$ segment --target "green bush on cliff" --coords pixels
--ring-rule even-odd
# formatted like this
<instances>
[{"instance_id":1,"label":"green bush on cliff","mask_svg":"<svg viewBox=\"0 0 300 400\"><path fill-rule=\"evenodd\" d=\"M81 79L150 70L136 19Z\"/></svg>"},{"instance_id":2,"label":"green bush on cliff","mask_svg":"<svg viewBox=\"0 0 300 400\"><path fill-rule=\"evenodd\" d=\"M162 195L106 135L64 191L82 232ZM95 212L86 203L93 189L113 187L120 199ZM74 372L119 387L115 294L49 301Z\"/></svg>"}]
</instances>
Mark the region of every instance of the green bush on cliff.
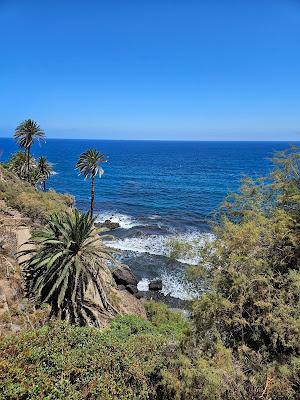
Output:
<instances>
[{"instance_id":1,"label":"green bush on cliff","mask_svg":"<svg viewBox=\"0 0 300 400\"><path fill-rule=\"evenodd\" d=\"M158 302L152 301L147 301L145 304L145 308L147 317L151 322L158 330L161 333L168 336L170 340L175 339L182 339L187 332L190 326L190 324L187 320L183 318L180 312L170 311L166 305Z\"/></svg>"},{"instance_id":2,"label":"green bush on cliff","mask_svg":"<svg viewBox=\"0 0 300 400\"><path fill-rule=\"evenodd\" d=\"M4 199L9 206L18 210L34 220L38 220L42 221L48 218L51 214L62 211L65 211L73 204L74 200L72 196L59 194L54 191L42 192L37 190L30 184L20 179L15 175L6 169L0 166L1 171L0 190L0 199Z\"/></svg>"}]
</instances>

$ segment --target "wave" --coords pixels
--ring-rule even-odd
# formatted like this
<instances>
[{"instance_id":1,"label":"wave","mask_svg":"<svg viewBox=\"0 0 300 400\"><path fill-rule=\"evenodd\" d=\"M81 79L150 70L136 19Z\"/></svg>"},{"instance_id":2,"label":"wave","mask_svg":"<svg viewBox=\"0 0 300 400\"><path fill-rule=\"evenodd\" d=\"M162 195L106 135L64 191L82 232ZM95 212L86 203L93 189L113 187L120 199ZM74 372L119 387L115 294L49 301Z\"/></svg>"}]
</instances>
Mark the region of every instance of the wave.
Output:
<instances>
[{"instance_id":1,"label":"wave","mask_svg":"<svg viewBox=\"0 0 300 400\"><path fill-rule=\"evenodd\" d=\"M119 223L120 227L124 229L130 229L134 227L139 226L142 224L140 223L132 217L128 215L119 213L107 212L105 212L98 215L96 221L102 223L106 220L110 220L112 222Z\"/></svg>"},{"instance_id":2,"label":"wave","mask_svg":"<svg viewBox=\"0 0 300 400\"><path fill-rule=\"evenodd\" d=\"M210 233L192 232L188 232L190 233L167 235L151 235L112 240L107 244L111 247L119 250L136 252L139 253L147 253L153 255L169 257L171 253L170 242L175 240L176 241L187 243L190 244L192 257L188 257L176 260L183 263L196 265L199 261L198 251L204 244L207 241L213 240L214 236Z\"/></svg>"},{"instance_id":3,"label":"wave","mask_svg":"<svg viewBox=\"0 0 300 400\"><path fill-rule=\"evenodd\" d=\"M162 281L162 293L165 295L170 295L177 298L184 300L190 300L194 299L197 295L197 293L194 289L183 277L183 276L171 274L166 272L163 272L160 277ZM146 278L142 278L138 283L138 291L148 291L150 280Z\"/></svg>"}]
</instances>

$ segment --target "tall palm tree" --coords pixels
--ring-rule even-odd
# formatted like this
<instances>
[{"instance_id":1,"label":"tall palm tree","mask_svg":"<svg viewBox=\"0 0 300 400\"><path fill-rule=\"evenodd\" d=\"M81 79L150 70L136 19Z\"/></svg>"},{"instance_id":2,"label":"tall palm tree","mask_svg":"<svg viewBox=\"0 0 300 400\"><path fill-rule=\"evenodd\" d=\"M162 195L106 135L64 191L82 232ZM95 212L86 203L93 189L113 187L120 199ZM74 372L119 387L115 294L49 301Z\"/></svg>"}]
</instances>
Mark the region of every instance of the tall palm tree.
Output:
<instances>
[{"instance_id":1,"label":"tall palm tree","mask_svg":"<svg viewBox=\"0 0 300 400\"><path fill-rule=\"evenodd\" d=\"M114 261L110 250L103 242L94 226L94 220L89 213L81 214L77 210L70 212L65 212L52 215L46 225L39 230L34 231L31 240L26 244L27 249L18 253L18 258L22 258L21 264L23 265L28 294L41 303L48 303L51 307L50 317L55 316L74 324L100 326L97 311L100 307L102 313L113 315L117 312L107 299L105 286L101 278L101 270L105 270L106 260ZM85 300L85 294L89 285L93 285L94 292L98 294L102 304L97 305L98 309L95 311L89 302Z\"/></svg>"},{"instance_id":2,"label":"tall palm tree","mask_svg":"<svg viewBox=\"0 0 300 400\"><path fill-rule=\"evenodd\" d=\"M28 183L30 180L30 150L33 143L35 139L39 140L45 138L45 133L36 122L30 119L27 119L17 126L15 130L14 137L17 143L20 147L24 148L26 153L27 159L27 177Z\"/></svg>"},{"instance_id":3,"label":"tall palm tree","mask_svg":"<svg viewBox=\"0 0 300 400\"><path fill-rule=\"evenodd\" d=\"M38 161L37 166L38 172L40 176L40 182L44 183L43 184L43 190L46 191L46 180L50 177L53 170L52 165L47 161L46 157L42 156L41 156Z\"/></svg>"},{"instance_id":4,"label":"tall palm tree","mask_svg":"<svg viewBox=\"0 0 300 400\"><path fill-rule=\"evenodd\" d=\"M106 156L95 149L90 149L81 154L75 168L79 170L80 174L84 176L84 179L91 178L92 182L91 183L91 197L90 212L93 216L94 205L95 191L95 177L99 174L100 178L104 172L100 164L107 161Z\"/></svg>"}]
</instances>

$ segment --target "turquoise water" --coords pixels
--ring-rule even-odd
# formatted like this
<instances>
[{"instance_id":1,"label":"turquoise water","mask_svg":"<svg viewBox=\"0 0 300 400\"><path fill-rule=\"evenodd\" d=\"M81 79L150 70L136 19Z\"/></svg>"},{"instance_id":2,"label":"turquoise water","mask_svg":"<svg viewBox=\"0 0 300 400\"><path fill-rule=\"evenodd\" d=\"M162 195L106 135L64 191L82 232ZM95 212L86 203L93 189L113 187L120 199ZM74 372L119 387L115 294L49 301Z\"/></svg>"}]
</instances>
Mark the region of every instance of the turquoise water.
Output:
<instances>
[{"instance_id":1,"label":"turquoise water","mask_svg":"<svg viewBox=\"0 0 300 400\"><path fill-rule=\"evenodd\" d=\"M45 144L34 146L33 153L37 156L44 153L53 164L55 173L48 182L48 187L58 191L72 193L76 198L77 206L82 210L87 210L89 205L89 183L78 176L74 166L81 152L90 147L94 147L106 154L110 161L104 165L105 173L97 182L95 208L100 220L111 218L119 222L122 227L115 232L116 239L112 245L122 250L121 258L130 265L141 280L141 286L149 279L162 276L165 283L165 291L181 297L184 291L181 272L185 264L172 262L166 257L168 250L166 243L171 238L181 238L192 242L209 236L209 222L214 216L215 211L228 192L236 190L243 175L258 176L265 175L271 167L269 159L274 152L288 147L288 143L280 142L198 142L126 141L64 140L49 139ZM11 153L17 150L12 139L1 139L2 160L7 160Z\"/></svg>"}]
</instances>

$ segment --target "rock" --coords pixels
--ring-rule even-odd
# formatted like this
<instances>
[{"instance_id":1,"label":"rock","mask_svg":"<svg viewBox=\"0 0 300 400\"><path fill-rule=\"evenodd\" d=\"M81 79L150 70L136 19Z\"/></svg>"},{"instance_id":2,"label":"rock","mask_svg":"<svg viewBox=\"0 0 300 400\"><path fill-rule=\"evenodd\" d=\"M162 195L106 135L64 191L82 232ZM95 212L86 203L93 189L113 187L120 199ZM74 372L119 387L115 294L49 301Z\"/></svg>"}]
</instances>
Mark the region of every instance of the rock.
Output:
<instances>
[{"instance_id":1,"label":"rock","mask_svg":"<svg viewBox=\"0 0 300 400\"><path fill-rule=\"evenodd\" d=\"M124 315L133 315L131 314L137 315L143 318L146 318L146 313L144 307L143 302L131 294L126 290L122 290L124 291L118 291L117 290L115 303L118 305L118 309L121 314Z\"/></svg>"},{"instance_id":2,"label":"rock","mask_svg":"<svg viewBox=\"0 0 300 400\"><path fill-rule=\"evenodd\" d=\"M152 291L158 291L162 290L162 280L158 279L158 280L151 281L149 284L149 290Z\"/></svg>"},{"instance_id":3,"label":"rock","mask_svg":"<svg viewBox=\"0 0 300 400\"><path fill-rule=\"evenodd\" d=\"M109 220L106 220L102 223L99 222L95 223L96 227L100 228L104 228L108 230L112 230L116 229L120 227L120 224L118 222L114 222L108 219Z\"/></svg>"},{"instance_id":4,"label":"rock","mask_svg":"<svg viewBox=\"0 0 300 400\"><path fill-rule=\"evenodd\" d=\"M138 290L136 285L127 285L126 288L127 291L132 294L135 294L139 291Z\"/></svg>"},{"instance_id":5,"label":"rock","mask_svg":"<svg viewBox=\"0 0 300 400\"><path fill-rule=\"evenodd\" d=\"M142 292L139 291L133 295L138 299L140 299L144 298L144 294Z\"/></svg>"},{"instance_id":6,"label":"rock","mask_svg":"<svg viewBox=\"0 0 300 400\"><path fill-rule=\"evenodd\" d=\"M112 270L112 275L117 285L123 285L127 286L130 285L137 286L138 282L136 278L127 265L123 264Z\"/></svg>"},{"instance_id":7,"label":"rock","mask_svg":"<svg viewBox=\"0 0 300 400\"><path fill-rule=\"evenodd\" d=\"M117 286L119 290L126 290L126 286L124 285L119 285Z\"/></svg>"},{"instance_id":8,"label":"rock","mask_svg":"<svg viewBox=\"0 0 300 400\"><path fill-rule=\"evenodd\" d=\"M187 300L183 300L172 296L168 294L166 295L159 291L142 291L137 293L135 297L139 296L139 298L143 297L147 300L152 300L164 303L165 304L170 308L173 309L178 309L189 310L191 306L191 301Z\"/></svg>"}]
</instances>

